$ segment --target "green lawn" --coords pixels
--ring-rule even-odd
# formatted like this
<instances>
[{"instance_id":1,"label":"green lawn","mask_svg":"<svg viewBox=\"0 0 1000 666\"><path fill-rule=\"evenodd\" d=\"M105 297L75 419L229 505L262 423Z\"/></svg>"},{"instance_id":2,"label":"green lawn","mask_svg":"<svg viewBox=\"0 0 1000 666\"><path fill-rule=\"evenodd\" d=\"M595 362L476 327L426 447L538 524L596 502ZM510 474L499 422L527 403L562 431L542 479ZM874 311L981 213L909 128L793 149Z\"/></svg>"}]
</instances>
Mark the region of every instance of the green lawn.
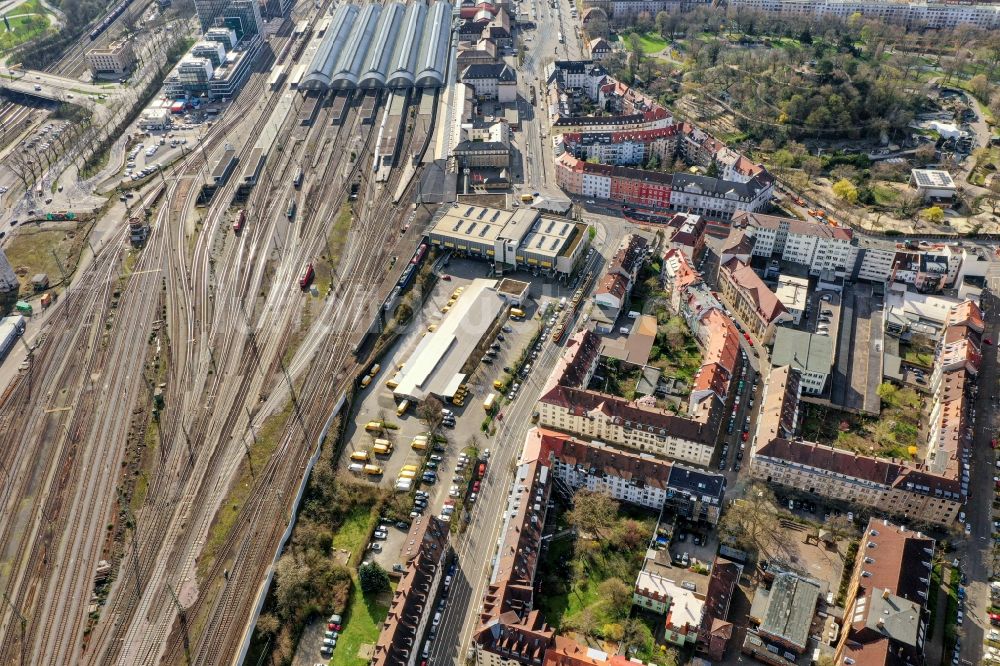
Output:
<instances>
[{"instance_id":1,"label":"green lawn","mask_svg":"<svg viewBox=\"0 0 1000 666\"><path fill-rule=\"evenodd\" d=\"M932 366L933 362L933 354L923 352L919 352L911 350L907 350L904 355L903 358L906 362L926 367Z\"/></svg>"},{"instance_id":2,"label":"green lawn","mask_svg":"<svg viewBox=\"0 0 1000 666\"><path fill-rule=\"evenodd\" d=\"M10 29L0 20L0 54L8 52L14 48L28 41L42 36L50 27L50 22L47 11L41 6L39 0L31 0L16 7L10 14L9 23Z\"/></svg>"},{"instance_id":3,"label":"green lawn","mask_svg":"<svg viewBox=\"0 0 1000 666\"><path fill-rule=\"evenodd\" d=\"M362 666L369 662L357 656L360 646L367 643L376 643L380 630L380 625L387 615L388 607L377 602L374 596L367 596L362 593L356 574L351 577L353 581L350 604L344 614L344 628L330 663L335 665L352 666ZM365 543L373 522L377 519L373 507L360 505L352 508L345 518L343 523L335 532L332 543L334 549L343 549L351 552L352 556L365 547Z\"/></svg>"},{"instance_id":4,"label":"green lawn","mask_svg":"<svg viewBox=\"0 0 1000 666\"><path fill-rule=\"evenodd\" d=\"M661 52L669 43L656 33L651 32L639 36L639 40L642 51L646 55Z\"/></svg>"},{"instance_id":5,"label":"green lawn","mask_svg":"<svg viewBox=\"0 0 1000 666\"><path fill-rule=\"evenodd\" d=\"M388 613L388 606L379 604L373 596L366 596L362 593L356 576L354 576L351 603L344 615L344 627L330 662L333 666L365 666L369 661L358 657L358 651L362 644L377 642L381 626Z\"/></svg>"},{"instance_id":6,"label":"green lawn","mask_svg":"<svg viewBox=\"0 0 1000 666\"><path fill-rule=\"evenodd\" d=\"M372 523L375 519L372 507L360 505L353 508L347 515L343 524L335 531L332 543L334 549L343 549L355 553L359 548L363 548Z\"/></svg>"},{"instance_id":7,"label":"green lawn","mask_svg":"<svg viewBox=\"0 0 1000 666\"><path fill-rule=\"evenodd\" d=\"M887 185L877 184L872 186L871 190L877 204L882 205L888 205L894 203L898 200L898 192L893 188Z\"/></svg>"}]
</instances>

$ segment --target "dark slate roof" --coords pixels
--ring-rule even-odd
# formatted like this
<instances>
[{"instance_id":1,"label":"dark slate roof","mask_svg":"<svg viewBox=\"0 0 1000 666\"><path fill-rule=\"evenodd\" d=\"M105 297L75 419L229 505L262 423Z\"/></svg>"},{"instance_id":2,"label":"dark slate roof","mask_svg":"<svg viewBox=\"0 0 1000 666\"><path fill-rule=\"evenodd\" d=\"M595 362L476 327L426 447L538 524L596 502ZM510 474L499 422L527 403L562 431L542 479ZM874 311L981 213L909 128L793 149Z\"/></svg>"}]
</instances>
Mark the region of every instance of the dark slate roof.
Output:
<instances>
[{"instance_id":1,"label":"dark slate roof","mask_svg":"<svg viewBox=\"0 0 1000 666\"><path fill-rule=\"evenodd\" d=\"M508 82L516 81L516 74L506 63L475 63L466 68L462 75L462 80L487 79L495 79L499 81Z\"/></svg>"}]
</instances>

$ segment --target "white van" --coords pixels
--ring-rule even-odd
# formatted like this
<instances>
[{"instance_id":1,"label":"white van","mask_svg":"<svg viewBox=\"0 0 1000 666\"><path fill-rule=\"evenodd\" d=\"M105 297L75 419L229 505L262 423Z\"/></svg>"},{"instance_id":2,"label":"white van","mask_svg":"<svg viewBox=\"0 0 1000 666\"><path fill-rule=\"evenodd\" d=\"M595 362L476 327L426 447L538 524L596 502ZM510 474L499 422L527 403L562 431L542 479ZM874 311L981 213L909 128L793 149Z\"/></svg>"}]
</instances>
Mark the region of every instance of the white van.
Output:
<instances>
[{"instance_id":1,"label":"white van","mask_svg":"<svg viewBox=\"0 0 1000 666\"><path fill-rule=\"evenodd\" d=\"M361 463L352 463L348 468L350 472L357 473L361 473L365 466Z\"/></svg>"},{"instance_id":2,"label":"white van","mask_svg":"<svg viewBox=\"0 0 1000 666\"><path fill-rule=\"evenodd\" d=\"M627 316L631 319L637 319L640 315L641 313L637 311L629 311Z\"/></svg>"},{"instance_id":3,"label":"white van","mask_svg":"<svg viewBox=\"0 0 1000 666\"><path fill-rule=\"evenodd\" d=\"M628 335L630 332L630 328L628 327L620 327L620 333L624 335Z\"/></svg>"}]
</instances>

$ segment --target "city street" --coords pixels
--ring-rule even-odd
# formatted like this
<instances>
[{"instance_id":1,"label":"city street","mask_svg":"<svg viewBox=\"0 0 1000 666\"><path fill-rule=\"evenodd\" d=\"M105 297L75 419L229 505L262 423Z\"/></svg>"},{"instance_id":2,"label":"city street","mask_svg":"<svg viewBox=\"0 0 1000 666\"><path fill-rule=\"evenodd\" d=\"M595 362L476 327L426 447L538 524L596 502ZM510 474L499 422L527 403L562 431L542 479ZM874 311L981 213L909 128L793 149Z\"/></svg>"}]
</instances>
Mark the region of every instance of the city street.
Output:
<instances>
[{"instance_id":1,"label":"city street","mask_svg":"<svg viewBox=\"0 0 1000 666\"><path fill-rule=\"evenodd\" d=\"M990 579L993 574L991 552L993 535L992 512L994 493L995 455L990 443L1000 426L1000 414L992 402L997 395L997 348L984 344L975 407L978 417L975 424L972 445L970 496L966 508L967 517L973 532L959 551L960 568L968 578L966 619L958 631L962 641L962 664L983 664L984 640L989 631ZM1000 330L1000 299L992 292L984 292L982 302L986 311L984 319L985 327L984 337L996 341ZM993 279L987 282L995 288Z\"/></svg>"},{"instance_id":2,"label":"city street","mask_svg":"<svg viewBox=\"0 0 1000 666\"><path fill-rule=\"evenodd\" d=\"M438 637L433 647L430 662L434 664L450 664L462 662L470 645L471 633L477 624L482 597L489 582L503 516L502 508L506 501L516 463L527 432L534 425L530 420L543 384L565 346L568 336L558 346L546 340L544 350L536 362L530 376L522 385L520 398L513 405L506 408L502 427L494 438L482 444L492 449L491 465L472 515L472 523L463 535L453 542L458 561L458 572L450 590ZM626 225L619 224L599 232L594 246L598 249L587 266L598 271L610 253L616 250L627 230ZM568 327L575 326L576 321L567 323Z\"/></svg>"},{"instance_id":3,"label":"city street","mask_svg":"<svg viewBox=\"0 0 1000 666\"><path fill-rule=\"evenodd\" d=\"M521 132L515 135L514 148L521 153L523 170L522 181L526 189L561 198L566 197L556 185L552 151L549 142L549 121L547 113L547 101L544 96L545 72L546 65L556 59L578 59L583 57L582 45L577 36L574 20L568 20L572 3L561 0L553 10L547 2L535 0L533 4L536 23L535 29L519 31L518 35L525 50L525 57L519 69L519 95L525 102L522 107ZM532 85L537 93L535 106L530 105ZM559 34L563 34L563 43L559 42Z\"/></svg>"}]
</instances>

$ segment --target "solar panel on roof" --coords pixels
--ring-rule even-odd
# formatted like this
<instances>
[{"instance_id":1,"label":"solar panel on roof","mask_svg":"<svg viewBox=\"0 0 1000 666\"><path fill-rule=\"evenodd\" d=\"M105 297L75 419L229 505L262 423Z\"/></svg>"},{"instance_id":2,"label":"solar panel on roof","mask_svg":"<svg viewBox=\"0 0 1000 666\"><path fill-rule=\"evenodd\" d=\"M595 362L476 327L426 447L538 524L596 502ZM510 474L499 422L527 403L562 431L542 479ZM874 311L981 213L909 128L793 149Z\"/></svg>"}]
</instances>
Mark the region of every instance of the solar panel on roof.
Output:
<instances>
[{"instance_id":1,"label":"solar panel on roof","mask_svg":"<svg viewBox=\"0 0 1000 666\"><path fill-rule=\"evenodd\" d=\"M570 224L569 223L565 223L562 228L561 235L566 235L570 226Z\"/></svg>"},{"instance_id":2,"label":"solar panel on roof","mask_svg":"<svg viewBox=\"0 0 1000 666\"><path fill-rule=\"evenodd\" d=\"M556 250L559 244L559 239L553 239L552 241L552 245L550 249L552 251Z\"/></svg>"},{"instance_id":3,"label":"solar panel on roof","mask_svg":"<svg viewBox=\"0 0 1000 666\"><path fill-rule=\"evenodd\" d=\"M481 237L485 236L485 234L489 231L490 227L489 223L483 227L484 228L480 231L479 236Z\"/></svg>"},{"instance_id":4,"label":"solar panel on roof","mask_svg":"<svg viewBox=\"0 0 1000 666\"><path fill-rule=\"evenodd\" d=\"M467 217L471 216L476 207L470 206L465 213L465 217Z\"/></svg>"},{"instance_id":5,"label":"solar panel on roof","mask_svg":"<svg viewBox=\"0 0 1000 666\"><path fill-rule=\"evenodd\" d=\"M547 228L545 233L551 233L555 223L554 221L550 221Z\"/></svg>"},{"instance_id":6,"label":"solar panel on roof","mask_svg":"<svg viewBox=\"0 0 1000 666\"><path fill-rule=\"evenodd\" d=\"M472 222L471 222L469 227L466 233L471 235L476 227L476 222L474 221Z\"/></svg>"},{"instance_id":7,"label":"solar panel on roof","mask_svg":"<svg viewBox=\"0 0 1000 666\"><path fill-rule=\"evenodd\" d=\"M483 208L480 212L477 219L481 220L484 218L489 209Z\"/></svg>"}]
</instances>

